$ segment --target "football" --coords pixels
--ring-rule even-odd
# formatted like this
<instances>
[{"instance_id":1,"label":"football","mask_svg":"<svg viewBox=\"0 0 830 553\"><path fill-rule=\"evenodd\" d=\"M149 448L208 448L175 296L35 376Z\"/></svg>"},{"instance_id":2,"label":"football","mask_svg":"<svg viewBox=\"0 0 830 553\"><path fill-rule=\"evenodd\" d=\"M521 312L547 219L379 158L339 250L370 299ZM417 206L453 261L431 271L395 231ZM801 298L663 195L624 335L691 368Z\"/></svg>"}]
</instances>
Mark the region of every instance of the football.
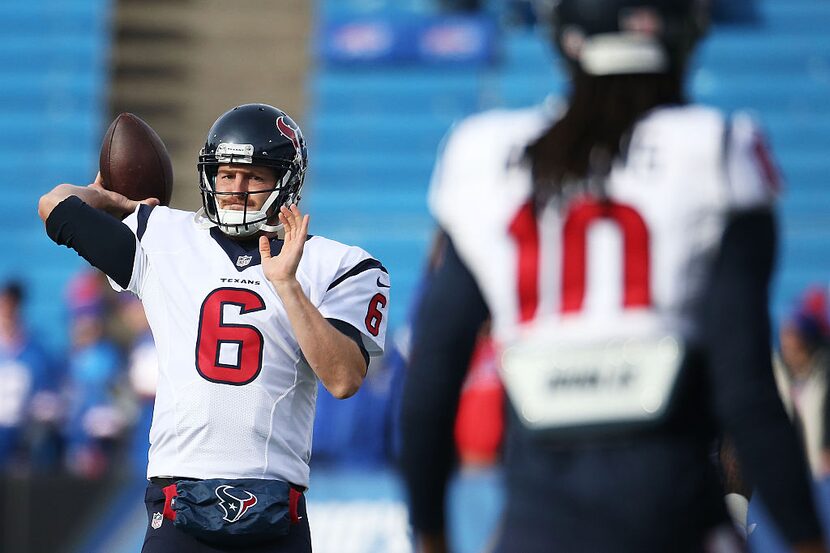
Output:
<instances>
[{"instance_id":1,"label":"football","mask_svg":"<svg viewBox=\"0 0 830 553\"><path fill-rule=\"evenodd\" d=\"M100 151L99 166L105 188L119 193L133 200L143 200L149 198L157 198L162 205L168 205L171 199L173 180L172 162L165 146L158 134L142 119L131 113L120 113L110 125L104 137Z\"/></svg>"}]
</instances>

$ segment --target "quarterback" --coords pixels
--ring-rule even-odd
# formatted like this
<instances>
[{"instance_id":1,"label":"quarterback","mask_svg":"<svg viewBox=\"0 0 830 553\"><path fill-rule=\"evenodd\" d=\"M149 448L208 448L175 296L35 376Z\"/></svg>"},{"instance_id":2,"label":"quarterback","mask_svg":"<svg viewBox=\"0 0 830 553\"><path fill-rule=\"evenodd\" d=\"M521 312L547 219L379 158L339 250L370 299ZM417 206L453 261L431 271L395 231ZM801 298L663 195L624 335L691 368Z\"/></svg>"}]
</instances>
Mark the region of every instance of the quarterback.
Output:
<instances>
[{"instance_id":1,"label":"quarterback","mask_svg":"<svg viewBox=\"0 0 830 553\"><path fill-rule=\"evenodd\" d=\"M501 373L510 402L504 458L507 502L494 549L501 553L682 553L741 550L743 545L730 524L716 467L709 460L709 445L723 433L733 438L742 467L789 543L801 552L824 551L801 448L777 396L771 368L767 292L774 259L776 174L757 124L745 113L728 114L685 102L683 79L690 50L704 30L708 15L698 0L558 0L545 15L553 39L571 71L571 90L566 106L480 113L454 128L435 167L429 200L431 211L450 241L420 303L402 407L403 465L409 496L411 519L419 552L445 552L444 495L453 458L452 422L459 391L478 328L489 313L500 350Z\"/></svg>"},{"instance_id":2,"label":"quarterback","mask_svg":"<svg viewBox=\"0 0 830 553\"><path fill-rule=\"evenodd\" d=\"M203 206L197 213L165 208L152 201L138 203L102 188L100 179L88 186L59 185L40 199L39 212L53 241L71 248L108 275L114 288L135 293L143 302L159 354L159 379L150 438L147 494L148 526L143 552L218 551L308 552L311 547L303 493L309 483L309 464L318 379L337 398L351 397L362 384L370 357L383 352L390 282L385 267L363 250L307 233L310 218L297 208L307 164L306 145L299 127L282 111L264 104L241 105L220 116L210 129L197 163Z\"/></svg>"}]
</instances>

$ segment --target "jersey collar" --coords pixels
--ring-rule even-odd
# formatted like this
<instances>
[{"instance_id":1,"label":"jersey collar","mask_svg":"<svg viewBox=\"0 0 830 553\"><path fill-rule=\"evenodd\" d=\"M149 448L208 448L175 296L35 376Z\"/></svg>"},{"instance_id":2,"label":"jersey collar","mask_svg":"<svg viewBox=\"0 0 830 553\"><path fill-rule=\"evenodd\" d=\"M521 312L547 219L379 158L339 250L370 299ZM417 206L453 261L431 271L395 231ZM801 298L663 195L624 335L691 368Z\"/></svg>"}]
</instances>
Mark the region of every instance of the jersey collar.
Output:
<instances>
[{"instance_id":1,"label":"jersey collar","mask_svg":"<svg viewBox=\"0 0 830 553\"><path fill-rule=\"evenodd\" d=\"M258 236L248 238L241 240L233 240L223 233L218 227L214 226L209 229L210 235L219 246L224 250L232 264L236 267L237 271L241 272L250 267L261 265L261 258L258 244L259 239ZM272 256L277 256L280 252L284 241L275 237L270 239L271 251ZM309 234L306 239L307 242L314 236Z\"/></svg>"},{"instance_id":2,"label":"jersey collar","mask_svg":"<svg viewBox=\"0 0 830 553\"><path fill-rule=\"evenodd\" d=\"M217 227L212 227L209 232L214 241L222 248L235 268L240 272L251 267L257 266L261 264L261 258L258 243L258 237L254 237L241 240L233 240L226 235ZM271 248L271 252L274 256L278 255L282 247L283 241L275 237L270 239Z\"/></svg>"}]
</instances>

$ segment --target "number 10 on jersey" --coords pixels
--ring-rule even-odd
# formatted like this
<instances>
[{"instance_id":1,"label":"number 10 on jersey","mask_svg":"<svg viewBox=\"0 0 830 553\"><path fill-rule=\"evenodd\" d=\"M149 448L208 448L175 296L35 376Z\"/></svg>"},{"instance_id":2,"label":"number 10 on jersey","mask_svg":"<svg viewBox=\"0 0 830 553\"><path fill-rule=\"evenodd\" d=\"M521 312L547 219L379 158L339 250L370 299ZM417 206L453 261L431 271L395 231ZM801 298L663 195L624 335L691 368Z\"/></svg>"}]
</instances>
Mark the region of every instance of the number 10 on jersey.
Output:
<instances>
[{"instance_id":1,"label":"number 10 on jersey","mask_svg":"<svg viewBox=\"0 0 830 553\"><path fill-rule=\"evenodd\" d=\"M576 313L582 309L586 291L587 251L587 234L592 224L601 220L611 221L619 228L623 239L623 251L622 284L624 308L647 307L651 304L649 234L648 229L642 217L633 207L609 200L584 199L574 202L567 210L562 228L560 309L562 313ZM539 223L532 201L522 206L510 224L508 231L517 248L517 292L519 300L519 317L521 322L527 322L535 318L539 300L539 264L540 248Z\"/></svg>"}]
</instances>

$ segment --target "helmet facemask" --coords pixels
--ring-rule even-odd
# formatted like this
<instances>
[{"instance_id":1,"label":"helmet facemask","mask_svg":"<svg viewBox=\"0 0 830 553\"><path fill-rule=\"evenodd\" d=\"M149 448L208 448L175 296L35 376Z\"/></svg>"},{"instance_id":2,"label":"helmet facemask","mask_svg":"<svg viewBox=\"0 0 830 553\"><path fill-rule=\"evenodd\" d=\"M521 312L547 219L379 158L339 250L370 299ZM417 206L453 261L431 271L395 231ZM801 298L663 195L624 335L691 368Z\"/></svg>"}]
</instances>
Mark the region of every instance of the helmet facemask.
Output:
<instances>
[{"instance_id":1,"label":"helmet facemask","mask_svg":"<svg viewBox=\"0 0 830 553\"><path fill-rule=\"evenodd\" d=\"M200 163L200 190L202 195L204 215L224 233L233 238L244 238L260 232L279 232L283 227L278 221L279 208L296 203L300 200L301 174L295 164L281 167L266 165L276 173L276 186L265 190L240 192L228 191L217 191L216 182L219 166L231 163L225 160L213 162L209 161ZM223 209L219 207L222 197L241 197L243 209ZM267 194L267 198L258 210L249 209L249 199L254 196ZM232 162L239 163L239 159Z\"/></svg>"}]
</instances>

